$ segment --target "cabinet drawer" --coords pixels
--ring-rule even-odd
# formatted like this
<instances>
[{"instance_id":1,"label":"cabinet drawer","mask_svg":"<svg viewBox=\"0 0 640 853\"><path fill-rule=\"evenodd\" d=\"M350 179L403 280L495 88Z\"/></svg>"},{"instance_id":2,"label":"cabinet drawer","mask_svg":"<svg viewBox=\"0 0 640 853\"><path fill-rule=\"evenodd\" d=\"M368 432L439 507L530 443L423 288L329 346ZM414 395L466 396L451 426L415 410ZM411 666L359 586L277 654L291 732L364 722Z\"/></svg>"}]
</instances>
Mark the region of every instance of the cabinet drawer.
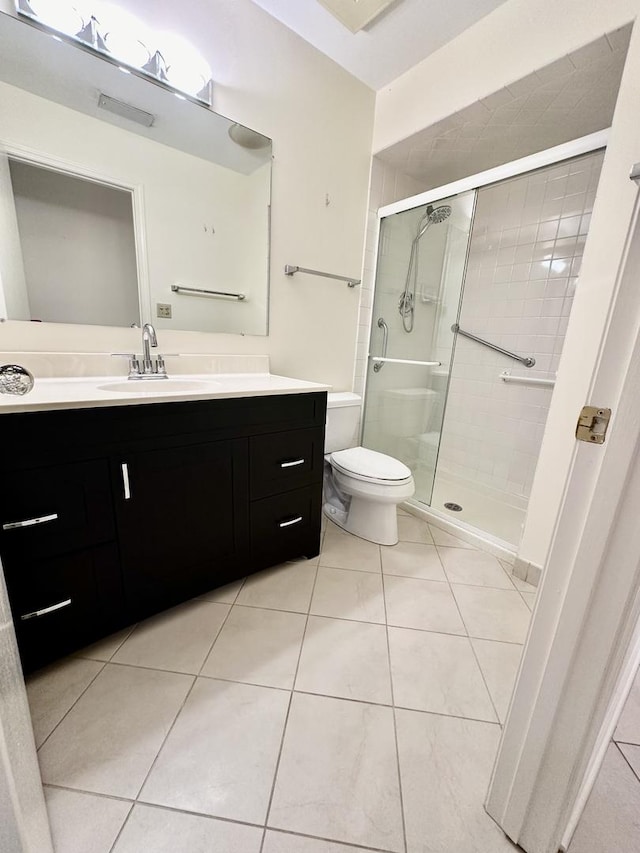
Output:
<instances>
[{"instance_id":1,"label":"cabinet drawer","mask_svg":"<svg viewBox=\"0 0 640 853\"><path fill-rule=\"evenodd\" d=\"M297 557L313 557L319 553L321 516L321 483L309 487L253 502L251 506L251 556L253 568L257 568Z\"/></svg>"},{"instance_id":2,"label":"cabinet drawer","mask_svg":"<svg viewBox=\"0 0 640 853\"><path fill-rule=\"evenodd\" d=\"M324 428L312 428L257 436L250 439L250 469L251 499L262 498L302 487L322 479L323 461Z\"/></svg>"},{"instance_id":3,"label":"cabinet drawer","mask_svg":"<svg viewBox=\"0 0 640 853\"><path fill-rule=\"evenodd\" d=\"M106 460L95 460L88 462L33 469L3 474L0 492L0 541L3 554L10 555L16 553L23 557L51 556L81 549L114 538L114 527L108 464Z\"/></svg>"},{"instance_id":4,"label":"cabinet drawer","mask_svg":"<svg viewBox=\"0 0 640 853\"><path fill-rule=\"evenodd\" d=\"M68 555L24 564L20 572L7 576L7 586L24 670L32 670L97 639L118 628L123 601L117 549L114 545L107 545Z\"/></svg>"}]
</instances>

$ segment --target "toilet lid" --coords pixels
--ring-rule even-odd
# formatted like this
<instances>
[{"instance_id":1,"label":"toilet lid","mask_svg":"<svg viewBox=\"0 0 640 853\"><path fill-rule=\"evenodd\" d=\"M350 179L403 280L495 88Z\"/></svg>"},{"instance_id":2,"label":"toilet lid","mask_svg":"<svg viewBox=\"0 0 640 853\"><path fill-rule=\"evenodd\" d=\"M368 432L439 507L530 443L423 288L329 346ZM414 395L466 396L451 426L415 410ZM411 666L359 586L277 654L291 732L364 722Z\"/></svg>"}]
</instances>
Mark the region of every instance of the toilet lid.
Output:
<instances>
[{"instance_id":1,"label":"toilet lid","mask_svg":"<svg viewBox=\"0 0 640 853\"><path fill-rule=\"evenodd\" d=\"M411 478L411 470L399 460L384 454L362 447L356 447L331 453L331 462L338 470L346 474L360 479L384 483L397 483L404 482Z\"/></svg>"}]
</instances>

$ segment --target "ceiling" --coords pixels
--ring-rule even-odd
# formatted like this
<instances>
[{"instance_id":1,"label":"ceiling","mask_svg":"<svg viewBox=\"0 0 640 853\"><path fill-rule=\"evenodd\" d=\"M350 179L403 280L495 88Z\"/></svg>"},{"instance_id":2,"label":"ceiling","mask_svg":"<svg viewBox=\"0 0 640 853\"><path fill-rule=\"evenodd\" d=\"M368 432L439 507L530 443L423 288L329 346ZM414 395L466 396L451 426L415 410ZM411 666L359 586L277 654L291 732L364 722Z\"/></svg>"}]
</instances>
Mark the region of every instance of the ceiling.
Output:
<instances>
[{"instance_id":1,"label":"ceiling","mask_svg":"<svg viewBox=\"0 0 640 853\"><path fill-rule=\"evenodd\" d=\"M400 142L376 155L383 162L416 180L423 192L606 128L611 124L631 31L629 26L601 38Z\"/></svg>"},{"instance_id":2,"label":"ceiling","mask_svg":"<svg viewBox=\"0 0 640 853\"><path fill-rule=\"evenodd\" d=\"M334 9L333 15L319 0L252 0L259 6L374 90L380 89L421 61L498 7L507 0L396 0L390 3L367 3L363 5L386 7L363 29L354 33L334 16L338 14L347 22L356 17L354 7L363 0L332 0L326 4Z\"/></svg>"}]
</instances>

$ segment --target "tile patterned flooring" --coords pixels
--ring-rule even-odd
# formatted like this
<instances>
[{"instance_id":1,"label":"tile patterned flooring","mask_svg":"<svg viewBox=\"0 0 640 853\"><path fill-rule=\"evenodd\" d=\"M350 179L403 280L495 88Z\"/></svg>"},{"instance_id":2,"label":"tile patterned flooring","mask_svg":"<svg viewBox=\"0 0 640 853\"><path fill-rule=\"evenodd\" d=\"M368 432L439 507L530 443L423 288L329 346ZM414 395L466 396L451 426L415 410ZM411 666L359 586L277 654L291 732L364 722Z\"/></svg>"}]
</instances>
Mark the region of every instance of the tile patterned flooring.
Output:
<instances>
[{"instance_id":1,"label":"tile patterned flooring","mask_svg":"<svg viewBox=\"0 0 640 853\"><path fill-rule=\"evenodd\" d=\"M371 853L501 853L516 850L483 810L483 802L536 591L510 575L509 565L420 520L400 514L400 544L385 548L354 538L328 523L320 557L271 569L172 609L31 676L28 690L56 853Z\"/></svg>"}]
</instances>

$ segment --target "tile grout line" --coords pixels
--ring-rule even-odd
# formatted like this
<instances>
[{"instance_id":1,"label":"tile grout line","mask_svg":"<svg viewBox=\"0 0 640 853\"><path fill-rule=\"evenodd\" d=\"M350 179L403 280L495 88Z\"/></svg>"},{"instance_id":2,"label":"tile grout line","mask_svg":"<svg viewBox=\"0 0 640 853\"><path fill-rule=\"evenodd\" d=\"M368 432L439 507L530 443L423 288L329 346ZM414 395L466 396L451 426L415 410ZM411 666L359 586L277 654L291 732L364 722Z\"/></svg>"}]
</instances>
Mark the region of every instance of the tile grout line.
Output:
<instances>
[{"instance_id":1,"label":"tile grout line","mask_svg":"<svg viewBox=\"0 0 640 853\"><path fill-rule=\"evenodd\" d=\"M135 801L131 801L129 809L125 818L110 848L109 849L109 853L113 853L118 843L123 832L129 821L133 811L135 805Z\"/></svg>"},{"instance_id":2,"label":"tile grout line","mask_svg":"<svg viewBox=\"0 0 640 853\"><path fill-rule=\"evenodd\" d=\"M640 783L640 775L636 769L633 766L621 748L619 742L612 740L619 753L635 777L638 783ZM632 744L622 744L625 745L634 745Z\"/></svg>"},{"instance_id":3,"label":"tile grout line","mask_svg":"<svg viewBox=\"0 0 640 853\"><path fill-rule=\"evenodd\" d=\"M383 572L382 587L382 594L385 617L385 630L387 650L387 657L389 669L389 681L391 694L392 712L394 736L394 742L396 754L396 764L398 779L401 816L404 848L404 853L408 851L405 813L402 780L400 762L399 747L397 725L397 714L396 710L391 657L385 586ZM382 565L382 555L380 551L380 559Z\"/></svg>"},{"instance_id":4,"label":"tile grout line","mask_svg":"<svg viewBox=\"0 0 640 853\"><path fill-rule=\"evenodd\" d=\"M87 691L101 674L104 670L110 661L103 661L105 662L95 661L103 664L98 671L86 686L81 692L76 699L63 715L61 718L37 749L37 753L42 749L54 733Z\"/></svg>"},{"instance_id":5,"label":"tile grout line","mask_svg":"<svg viewBox=\"0 0 640 853\"><path fill-rule=\"evenodd\" d=\"M467 640L478 669L492 708L495 715L497 724L501 727L501 721L483 671L478 658L468 629L454 592L451 582L448 581L451 595L462 623L465 628ZM446 571L442 565L446 576Z\"/></svg>"},{"instance_id":6,"label":"tile grout line","mask_svg":"<svg viewBox=\"0 0 640 853\"><path fill-rule=\"evenodd\" d=\"M145 775L136 795L135 800L137 802L147 781L149 778L170 735L193 690L198 679L198 675L188 674L181 673L184 675L191 676L193 680L191 685L172 722L167 731L153 760L149 769ZM214 641L211 645L209 652L205 657L200 669L201 670L222 629L230 615L233 605L231 605L224 619L215 635Z\"/></svg>"},{"instance_id":7,"label":"tile grout line","mask_svg":"<svg viewBox=\"0 0 640 853\"><path fill-rule=\"evenodd\" d=\"M319 562L315 568L315 573L307 610L306 614L305 623L297 659L294 675L291 686L289 700L286 713L276 762L274 772L272 784L265 816L264 827L259 853L263 853L269 821L276 785L289 719L302 652L307 632L308 625L311 614L311 607L319 570ZM326 534L326 529L321 540L321 554Z\"/></svg>"}]
</instances>

